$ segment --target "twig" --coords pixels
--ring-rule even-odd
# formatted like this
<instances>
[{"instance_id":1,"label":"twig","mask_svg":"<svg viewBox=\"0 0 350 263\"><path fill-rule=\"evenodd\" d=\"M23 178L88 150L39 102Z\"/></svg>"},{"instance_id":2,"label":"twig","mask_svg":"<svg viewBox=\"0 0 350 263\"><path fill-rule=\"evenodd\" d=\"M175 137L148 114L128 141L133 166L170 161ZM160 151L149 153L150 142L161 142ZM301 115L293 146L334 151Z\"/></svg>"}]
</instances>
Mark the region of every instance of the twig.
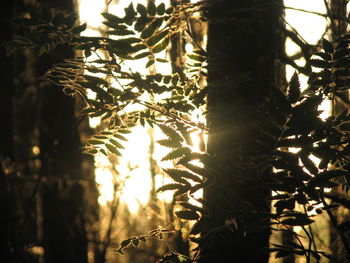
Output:
<instances>
[{"instance_id":1,"label":"twig","mask_svg":"<svg viewBox=\"0 0 350 263\"><path fill-rule=\"evenodd\" d=\"M305 253L306 258L306 262L309 263L311 262L311 250L312 242L312 238L310 234L305 227L306 226L302 226L303 231L304 231L307 236L309 240L308 248L307 253Z\"/></svg>"},{"instance_id":2,"label":"twig","mask_svg":"<svg viewBox=\"0 0 350 263\"><path fill-rule=\"evenodd\" d=\"M325 199L323 192L321 192L320 197L320 199L328 215L333 226L336 230L341 239L344 246L344 248L347 254L347 258L350 258L350 246L349 242L346 237L344 233L339 229L339 226L335 217L332 213Z\"/></svg>"},{"instance_id":3,"label":"twig","mask_svg":"<svg viewBox=\"0 0 350 263\"><path fill-rule=\"evenodd\" d=\"M316 15L327 18L330 17L326 14L324 14L316 12L309 10L302 9L293 7L284 6L285 9L288 9L302 12L307 13L313 14Z\"/></svg>"}]
</instances>

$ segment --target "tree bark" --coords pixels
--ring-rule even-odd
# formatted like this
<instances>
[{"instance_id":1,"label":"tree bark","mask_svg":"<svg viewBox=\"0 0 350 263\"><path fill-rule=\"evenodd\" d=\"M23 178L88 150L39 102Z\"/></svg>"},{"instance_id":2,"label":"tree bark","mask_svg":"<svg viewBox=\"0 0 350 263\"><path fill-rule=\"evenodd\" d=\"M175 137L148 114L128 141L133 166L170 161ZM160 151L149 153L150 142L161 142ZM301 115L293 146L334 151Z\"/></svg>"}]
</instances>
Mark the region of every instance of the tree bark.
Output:
<instances>
[{"instance_id":1,"label":"tree bark","mask_svg":"<svg viewBox=\"0 0 350 263\"><path fill-rule=\"evenodd\" d=\"M268 199L270 192L264 185L271 175L271 170L262 171L256 164L255 158L261 154L258 142L260 134L260 125L259 108L268 94L275 79L274 70L274 64L278 40L277 35L281 4L280 0L247 1L227 0L212 2L208 9L208 17L209 21L208 36L208 121L209 130L208 152L216 158L215 175L212 179L213 183L204 189L204 198L210 213L206 218L207 228L202 234L202 240L200 244L200 263L242 262L256 262L262 263L268 261L268 252L264 249L268 247L270 231L260 226L268 223L268 219L264 214L270 212L270 205Z\"/></svg>"},{"instance_id":2,"label":"tree bark","mask_svg":"<svg viewBox=\"0 0 350 263\"><path fill-rule=\"evenodd\" d=\"M347 1L343 0L329 1L329 8L330 16L332 17L331 21L330 36L332 41L336 40L340 37L347 32ZM330 247L333 254L337 259L345 260L346 256L346 252L339 236L336 230L330 224L329 228L330 236ZM350 105L348 105L342 101L339 97L335 97L332 103L332 115L337 116L343 112L346 108L349 110ZM341 206L339 206L337 210L335 210L333 214L337 218L338 224L342 223L349 220L350 215L347 209ZM349 90L346 90L337 92L341 93L345 98L349 99ZM339 188L333 190L333 193L341 194L344 191L340 185ZM345 233L348 239L350 237L348 233Z\"/></svg>"},{"instance_id":3,"label":"tree bark","mask_svg":"<svg viewBox=\"0 0 350 263\"><path fill-rule=\"evenodd\" d=\"M74 100L66 96L59 88L42 81L38 80L52 64L73 55L72 51L68 51L63 48L52 54L38 58L36 51L27 49L17 53L13 62L15 82L15 91L11 115L14 120L12 124L15 139L13 149L17 173L13 176L16 181L11 184L15 203L11 211L14 215L12 224L14 229L10 234L15 243L11 248L14 252L12 262L46 262L50 263L61 262L87 262L87 242L82 211L84 207L82 187L79 180L83 179L81 168L80 142L74 115ZM44 4L53 7L73 11L73 5L71 0L59 1L44 1L40 2L35 1L14 1L19 6L14 17L20 16L19 11L27 10ZM9 97L7 103L12 102ZM7 65L8 70L12 67ZM7 130L11 131L10 125Z\"/></svg>"},{"instance_id":4,"label":"tree bark","mask_svg":"<svg viewBox=\"0 0 350 263\"><path fill-rule=\"evenodd\" d=\"M43 181L42 189L43 240L45 255L45 262L50 263L61 262L70 263L77 262L82 263L87 262L87 240L85 228L84 212L84 189L80 182L81 180L85 179L81 171L81 154L80 150L81 146L75 113L75 103L73 98L67 96L63 93L61 88L48 83L40 82L40 98L41 102L40 121L40 144L41 176ZM39 58L37 66L38 76L43 75L46 70L54 63L61 62L63 58L74 58L74 53L69 48L61 47L56 50L53 54L46 55ZM70 13L74 11L73 0L52 0L50 1L42 1L43 5L48 5Z\"/></svg>"},{"instance_id":5,"label":"tree bark","mask_svg":"<svg viewBox=\"0 0 350 263\"><path fill-rule=\"evenodd\" d=\"M14 79L11 65L12 59L6 56L6 52L5 49L0 49L1 81L2 92L0 98L0 112L2 129L0 129L0 209L1 213L0 220L0 258L5 262L11 262L11 251L12 243L10 239L11 210L12 196L9 190L8 183L8 178L10 175L10 171L7 167L13 158L13 124L12 120L13 116L12 111L12 105L14 85L13 80ZM14 4L12 0L4 3L2 7L3 9L3 15L0 20L2 27L1 33L1 38L3 41L7 41L11 40L12 30L10 23L14 9Z\"/></svg>"}]
</instances>

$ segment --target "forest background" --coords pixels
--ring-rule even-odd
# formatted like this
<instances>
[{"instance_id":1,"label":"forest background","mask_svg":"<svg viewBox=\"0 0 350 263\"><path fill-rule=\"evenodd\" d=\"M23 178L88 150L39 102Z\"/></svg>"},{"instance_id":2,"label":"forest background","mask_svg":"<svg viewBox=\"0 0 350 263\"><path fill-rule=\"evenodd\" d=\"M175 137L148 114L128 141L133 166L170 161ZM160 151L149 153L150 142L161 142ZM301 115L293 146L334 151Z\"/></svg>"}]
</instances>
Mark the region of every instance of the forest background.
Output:
<instances>
[{"instance_id":1,"label":"forest background","mask_svg":"<svg viewBox=\"0 0 350 263\"><path fill-rule=\"evenodd\" d=\"M114 11L110 2L103 11L104 25L99 36L87 34L85 24L79 26L71 1L16 1L6 4L3 20L2 40L11 41L1 50L3 91L0 105L3 118L1 133L1 221L1 249L4 262L165 262L226 262L227 258L248 262L268 262L279 262L346 262L350 250L348 239L348 141L348 92L349 60L347 26L348 20L347 1L316 1L323 11L308 11L266 0L259 2L219 1L185 2L132 4L125 6L124 14ZM313 43L308 42L286 21L284 13L289 10L325 19L324 33ZM146 202L140 203L137 214L133 214L123 200L128 192L139 192L140 178L125 188L130 177L137 171L147 171L151 187ZM138 130L147 135L147 143L139 142L131 151L134 156L141 151L140 143L147 145L145 165L123 160L132 141L141 135L131 136ZM287 39L299 47L294 54L287 54L284 46ZM330 116L321 115L320 107L326 101L332 104ZM294 67L297 73L286 77L285 65ZM87 119L102 118L92 130ZM102 190L103 176L110 178L109 186ZM156 195L174 189L175 197ZM160 168L157 159L169 162ZM126 254L122 258L117 252Z\"/></svg>"}]
</instances>

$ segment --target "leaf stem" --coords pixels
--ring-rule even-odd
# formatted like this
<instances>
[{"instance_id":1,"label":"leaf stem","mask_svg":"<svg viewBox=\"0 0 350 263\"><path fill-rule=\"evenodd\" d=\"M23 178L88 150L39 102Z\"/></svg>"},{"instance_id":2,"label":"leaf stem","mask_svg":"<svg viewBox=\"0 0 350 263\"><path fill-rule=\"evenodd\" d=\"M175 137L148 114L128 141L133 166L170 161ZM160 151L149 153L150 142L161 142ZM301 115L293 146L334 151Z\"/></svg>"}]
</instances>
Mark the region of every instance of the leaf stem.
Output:
<instances>
[{"instance_id":1,"label":"leaf stem","mask_svg":"<svg viewBox=\"0 0 350 263\"><path fill-rule=\"evenodd\" d=\"M350 246L349 242L346 237L344 233L339 229L339 226L336 218L331 211L324 197L323 190L320 195L320 199L328 215L333 226L336 230L341 239L344 246L344 248L347 254L347 258L349 259L350 257Z\"/></svg>"}]
</instances>

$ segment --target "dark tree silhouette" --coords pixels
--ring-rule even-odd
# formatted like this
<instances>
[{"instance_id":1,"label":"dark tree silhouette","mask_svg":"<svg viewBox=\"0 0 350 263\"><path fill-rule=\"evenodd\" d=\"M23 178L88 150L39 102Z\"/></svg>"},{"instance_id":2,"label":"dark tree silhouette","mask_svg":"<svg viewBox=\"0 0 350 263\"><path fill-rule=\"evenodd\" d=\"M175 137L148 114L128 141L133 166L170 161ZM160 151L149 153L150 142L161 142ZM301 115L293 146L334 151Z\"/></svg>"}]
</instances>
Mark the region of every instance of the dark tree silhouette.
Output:
<instances>
[{"instance_id":1,"label":"dark tree silhouette","mask_svg":"<svg viewBox=\"0 0 350 263\"><path fill-rule=\"evenodd\" d=\"M208 9L209 16L208 43L208 116L209 133L208 152L216 156L217 160L216 164L218 171L216 180L221 182L204 189L204 196L213 213L207 217L209 229L218 229L215 233L204 233L204 241L201 247L201 257L200 262L267 262L269 256L263 249L268 247L269 231L262 229L254 229L254 223L260 220L268 220L259 214L259 212L269 212L270 206L267 199L271 192L263 186L269 179L271 171L261 171L252 166L252 161L259 150L257 142L259 135L259 115L257 111L274 82L274 62L278 40L277 36L281 2L277 0L251 1L226 1L214 2ZM237 224L246 229L242 234L229 230ZM251 209L257 210L256 216L248 216Z\"/></svg>"},{"instance_id":2,"label":"dark tree silhouette","mask_svg":"<svg viewBox=\"0 0 350 263\"><path fill-rule=\"evenodd\" d=\"M38 261L53 262L87 262L87 240L82 212L84 207L83 196L83 189L79 182L83 177L81 170L81 164L80 141L75 117L74 100L63 94L61 90L53 85L39 79L52 64L74 55L72 50L63 47L58 49L52 54L38 58L36 51L27 49L17 53L11 57L6 57L5 50L1 49L1 65L3 94L0 102L2 121L1 137L0 155L2 168L0 176L1 206L1 259L5 262L34 262ZM1 33L3 40L9 41L14 32L11 20L23 15L31 8L41 6L54 7L72 13L74 10L72 1L45 1L29 3L18 1L11 1L5 4L4 15L1 20L4 27ZM32 247L43 247L43 254L34 251L39 257L30 252Z\"/></svg>"},{"instance_id":3,"label":"dark tree silhouette","mask_svg":"<svg viewBox=\"0 0 350 263\"><path fill-rule=\"evenodd\" d=\"M9 161L13 159L13 122L12 105L14 85L13 82L13 73L11 65L12 59L7 57L6 54L5 49L0 49L1 80L0 84L2 88L2 94L0 97L0 116L2 129L0 129L0 207L1 214L0 219L0 258L6 262L10 262L11 256L10 226L12 210L11 209L12 197L8 187L8 180L9 172L6 166L9 165ZM13 0L8 2L4 3L3 8L4 13L0 20L2 26L1 35L1 39L5 41L11 40L12 34L12 28L10 22L12 18L14 4Z\"/></svg>"}]
</instances>

